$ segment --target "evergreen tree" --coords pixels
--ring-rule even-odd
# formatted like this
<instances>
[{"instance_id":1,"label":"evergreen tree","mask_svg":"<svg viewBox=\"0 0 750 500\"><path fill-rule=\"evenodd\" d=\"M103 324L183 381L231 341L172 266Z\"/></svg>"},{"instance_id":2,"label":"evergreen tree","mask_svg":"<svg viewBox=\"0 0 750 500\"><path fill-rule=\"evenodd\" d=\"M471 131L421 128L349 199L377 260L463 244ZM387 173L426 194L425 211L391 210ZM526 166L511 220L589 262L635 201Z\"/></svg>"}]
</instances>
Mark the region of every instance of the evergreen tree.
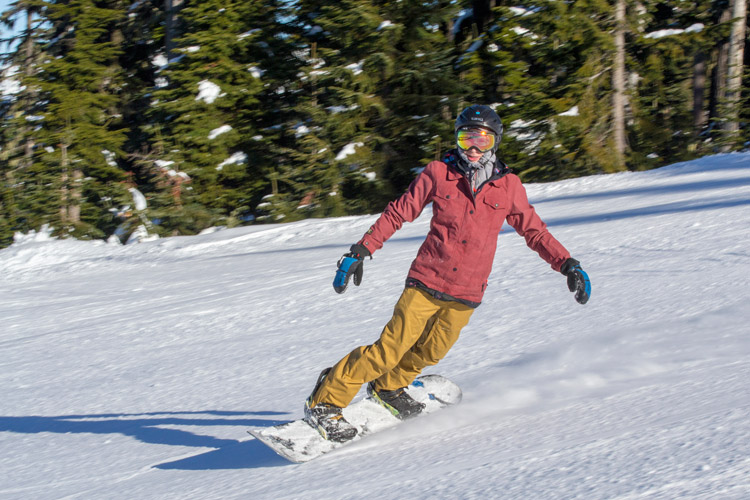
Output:
<instances>
[{"instance_id":1,"label":"evergreen tree","mask_svg":"<svg viewBox=\"0 0 750 500\"><path fill-rule=\"evenodd\" d=\"M50 26L44 53L45 58L38 73L27 81L34 87L38 87L45 103L40 125L34 134L37 158L30 169L34 177L25 188L36 192L34 212L53 225L60 235L72 234L81 237L102 237L111 232L116 224L110 209L128 194L122 183L124 175L114 159L123 155L122 147L125 137L117 107L117 94L122 86L122 76L117 70L116 61L121 49L112 37L112 30L126 15L120 2L95 2L91 0L71 0L49 4L43 12L43 18Z\"/></svg>"},{"instance_id":2,"label":"evergreen tree","mask_svg":"<svg viewBox=\"0 0 750 500\"><path fill-rule=\"evenodd\" d=\"M634 26L630 52L638 81L632 102L632 117L635 124L631 128L630 141L633 148L632 163L634 168L647 168L690 158L710 150L711 143L704 142L709 124L706 77L717 65L716 57L708 57L715 45L726 35L727 27L718 22L719 12L716 2L699 1L695 2L681 2L677 5L664 2L651 2L643 5L642 14Z\"/></svg>"},{"instance_id":3,"label":"evergreen tree","mask_svg":"<svg viewBox=\"0 0 750 500\"><path fill-rule=\"evenodd\" d=\"M420 4L405 2L350 0L336 5L313 0L297 2L296 16L301 56L304 62L297 110L303 120L296 125L297 145L289 163L279 177L290 191L281 194L287 216L300 208L315 215L381 210L386 202L405 188L414 177L416 168L435 158L453 142L452 122L461 99L462 87L453 71L452 45L445 29L456 9L450 2L432 2Z\"/></svg>"},{"instance_id":4,"label":"evergreen tree","mask_svg":"<svg viewBox=\"0 0 750 500\"><path fill-rule=\"evenodd\" d=\"M616 0L614 33L615 51L614 62L612 70L612 84L613 90L612 105L613 109L614 151L616 167L623 168L626 150L625 127L625 45L626 19L626 0Z\"/></svg>"},{"instance_id":5,"label":"evergreen tree","mask_svg":"<svg viewBox=\"0 0 750 500\"><path fill-rule=\"evenodd\" d=\"M716 150L728 143L727 124L747 122L749 93L731 69L743 64L728 59L746 36L732 35L733 9L745 0L586 0L572 3L547 0L438 0L417 3L398 0L306 0L208 1L156 0L16 0L0 21L27 23L4 62L15 68L16 90L0 102L0 188L0 246L10 243L13 231L35 229L48 222L61 234L106 238L122 220L114 215L135 202L130 193L143 192L150 203L147 212L135 211L119 230L155 222L164 234L189 234L215 224L235 225L255 220L282 220L378 211L412 181L416 169L453 147L453 119L466 104L483 103L495 106L507 128L500 155L527 180L549 180L601 172L646 168ZM750 133L747 128L731 131L733 144Z\"/></svg>"},{"instance_id":6,"label":"evergreen tree","mask_svg":"<svg viewBox=\"0 0 750 500\"><path fill-rule=\"evenodd\" d=\"M506 126L507 133L501 151L504 157L525 179L546 180L621 169L613 150L612 83L611 71L614 60L614 41L609 31L614 27L614 10L607 1L560 2L540 0L497 6L493 20L486 31L464 41L460 48L464 51L460 63L464 76L477 90L473 99L494 104Z\"/></svg>"},{"instance_id":7,"label":"evergreen tree","mask_svg":"<svg viewBox=\"0 0 750 500\"><path fill-rule=\"evenodd\" d=\"M732 28L729 43L727 85L727 106L728 112L725 126L727 145L725 150L729 150L738 145L740 138L739 132L740 122L739 104L741 99L742 85L742 79L744 75L744 58L747 18L747 0L732 0Z\"/></svg>"},{"instance_id":8,"label":"evergreen tree","mask_svg":"<svg viewBox=\"0 0 750 500\"><path fill-rule=\"evenodd\" d=\"M122 86L118 95L119 101L117 106L122 114L122 119L127 135L127 141L123 147L129 157L123 163L130 169L149 152L148 143L149 136L145 131L149 123L149 113L152 101L152 93L157 81L159 67L153 62L163 53L164 39L163 29L164 13L161 7L162 0L142 0L129 5L127 18L116 29L112 36L118 39L118 45L122 48L117 62L123 75ZM140 176L141 172L135 167L135 181L139 184L143 180Z\"/></svg>"},{"instance_id":9,"label":"evergreen tree","mask_svg":"<svg viewBox=\"0 0 750 500\"><path fill-rule=\"evenodd\" d=\"M386 175L396 194L400 194L415 176L415 169L432 160L439 159L444 152L455 147L453 124L457 115L467 105L470 88L456 72L457 57L449 28L450 22L457 14L458 7L454 2L442 1L418 3L387 0L377 2L390 26L383 30L382 37L386 47L381 56L375 56L373 64L382 69L383 81L378 92L381 96L388 113L378 124L379 135L387 139L383 147L386 163Z\"/></svg>"},{"instance_id":10,"label":"evergreen tree","mask_svg":"<svg viewBox=\"0 0 750 500\"><path fill-rule=\"evenodd\" d=\"M115 233L123 241L127 241L132 232L143 226L150 234L157 231L152 221L165 214L158 209L168 205L172 198L173 185L169 182L170 176L156 166L155 162L161 155L149 146L150 137L148 133L153 91L157 81L159 66L155 63L164 52L165 24L164 2L160 0L141 0L136 2L128 2L127 16L113 28L112 38L122 49L118 58L113 64L113 70L120 72L123 76L116 106L120 115L127 139L123 145L124 156L116 159L127 177L126 183L130 196L142 194L146 197L146 209L134 210L136 204L134 199L129 199L124 206L117 207L117 221L119 225Z\"/></svg>"},{"instance_id":11,"label":"evergreen tree","mask_svg":"<svg viewBox=\"0 0 750 500\"><path fill-rule=\"evenodd\" d=\"M33 159L33 137L34 123L41 107L37 97L37 89L27 81L38 71L40 51L37 40L40 25L36 15L42 9L42 2L35 0L18 0L12 4L8 10L2 14L1 23L12 28L22 23L24 28L4 42L10 50L2 56L3 80L13 90L2 98L0 105L0 130L2 145L0 152L0 247L10 244L14 231L28 231L32 226L35 215L30 209L26 201L29 192L24 188Z\"/></svg>"},{"instance_id":12,"label":"evergreen tree","mask_svg":"<svg viewBox=\"0 0 750 500\"><path fill-rule=\"evenodd\" d=\"M286 149L283 162L273 174L275 183L270 203L271 216L290 220L310 216L340 215L349 211L366 208L373 191L382 191L382 186L378 148L382 140L374 129L374 122L383 112L383 105L376 93L380 79L379 74L366 64L365 57L382 51L379 27L383 21L374 5L367 0L347 0L337 3L303 0L295 4L294 17L296 56L301 65L293 91L297 97L294 111L298 119L287 127L293 132L295 141ZM371 183L365 175L379 179Z\"/></svg>"},{"instance_id":13,"label":"evergreen tree","mask_svg":"<svg viewBox=\"0 0 750 500\"><path fill-rule=\"evenodd\" d=\"M275 68L285 57L283 53L276 53L279 44L284 44L278 17L281 11L276 1L252 2L215 0L185 5L180 14L185 31L177 40L178 58L172 60L160 74L162 88L154 93L156 100L150 131L152 144L163 144L161 161L188 175L190 180L181 202L170 209L164 224L181 232L194 232L215 223L226 223L248 214L261 196L267 181L264 174L272 157L267 147L273 139L262 132L269 115L279 100L270 95L280 89L270 76L280 71Z\"/></svg>"}]
</instances>

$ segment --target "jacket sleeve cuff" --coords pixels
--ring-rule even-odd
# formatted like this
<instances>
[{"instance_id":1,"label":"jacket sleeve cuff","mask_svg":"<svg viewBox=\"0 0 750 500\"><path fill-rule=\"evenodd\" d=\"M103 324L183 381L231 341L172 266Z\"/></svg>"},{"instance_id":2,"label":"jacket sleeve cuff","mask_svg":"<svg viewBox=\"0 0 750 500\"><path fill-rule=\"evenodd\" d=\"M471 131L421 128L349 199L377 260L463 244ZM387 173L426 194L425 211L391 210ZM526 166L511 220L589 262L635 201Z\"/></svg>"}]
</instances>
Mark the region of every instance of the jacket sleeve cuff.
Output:
<instances>
[{"instance_id":1,"label":"jacket sleeve cuff","mask_svg":"<svg viewBox=\"0 0 750 500\"><path fill-rule=\"evenodd\" d=\"M373 239L370 238L369 235L367 235L358 241L356 245L360 245L365 250L370 253L365 256L372 256L373 253L380 248Z\"/></svg>"}]
</instances>

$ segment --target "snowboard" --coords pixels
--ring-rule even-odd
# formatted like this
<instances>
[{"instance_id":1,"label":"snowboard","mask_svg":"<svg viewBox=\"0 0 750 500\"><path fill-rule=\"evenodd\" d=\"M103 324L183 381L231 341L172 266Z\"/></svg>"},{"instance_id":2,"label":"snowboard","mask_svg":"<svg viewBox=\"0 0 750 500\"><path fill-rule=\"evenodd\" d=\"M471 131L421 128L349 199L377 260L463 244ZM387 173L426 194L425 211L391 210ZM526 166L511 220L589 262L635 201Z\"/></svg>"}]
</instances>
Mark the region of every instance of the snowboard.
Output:
<instances>
[{"instance_id":1,"label":"snowboard","mask_svg":"<svg viewBox=\"0 0 750 500\"><path fill-rule=\"evenodd\" d=\"M270 427L252 428L247 432L283 457L294 463L301 463L309 461L375 433L399 425L403 421L392 415L389 410L367 396L343 409L344 418L358 429L358 434L351 440L344 442L335 442L324 439L318 431L302 419L292 421ZM425 408L416 418L436 411L442 408L459 403L462 397L462 391L456 384L443 376L431 374L419 377L405 389L412 398L425 404Z\"/></svg>"}]
</instances>

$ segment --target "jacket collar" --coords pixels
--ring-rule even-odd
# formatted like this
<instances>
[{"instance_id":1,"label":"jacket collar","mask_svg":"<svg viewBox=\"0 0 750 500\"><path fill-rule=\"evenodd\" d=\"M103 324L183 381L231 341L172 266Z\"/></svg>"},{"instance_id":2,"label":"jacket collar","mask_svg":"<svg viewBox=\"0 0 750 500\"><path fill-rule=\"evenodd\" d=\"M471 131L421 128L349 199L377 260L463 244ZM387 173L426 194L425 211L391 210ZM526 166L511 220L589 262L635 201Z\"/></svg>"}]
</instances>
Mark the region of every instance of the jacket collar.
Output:
<instances>
[{"instance_id":1,"label":"jacket collar","mask_svg":"<svg viewBox=\"0 0 750 500\"><path fill-rule=\"evenodd\" d=\"M447 165L447 180L457 180L465 177L458 166L459 156L458 158L457 150L453 149L445 154L442 161ZM511 173L511 169L497 157L493 174L486 182L491 183L502 178L509 173Z\"/></svg>"},{"instance_id":2,"label":"jacket collar","mask_svg":"<svg viewBox=\"0 0 750 500\"><path fill-rule=\"evenodd\" d=\"M491 178L486 182L492 183L504 177L508 174L511 173L511 169L501 160L497 159L494 172Z\"/></svg>"},{"instance_id":3,"label":"jacket collar","mask_svg":"<svg viewBox=\"0 0 750 500\"><path fill-rule=\"evenodd\" d=\"M443 158L443 163L447 164L447 180L456 180L464 177L464 174L459 170L458 163L459 157L458 159L457 151L454 149L449 151L445 154Z\"/></svg>"}]
</instances>

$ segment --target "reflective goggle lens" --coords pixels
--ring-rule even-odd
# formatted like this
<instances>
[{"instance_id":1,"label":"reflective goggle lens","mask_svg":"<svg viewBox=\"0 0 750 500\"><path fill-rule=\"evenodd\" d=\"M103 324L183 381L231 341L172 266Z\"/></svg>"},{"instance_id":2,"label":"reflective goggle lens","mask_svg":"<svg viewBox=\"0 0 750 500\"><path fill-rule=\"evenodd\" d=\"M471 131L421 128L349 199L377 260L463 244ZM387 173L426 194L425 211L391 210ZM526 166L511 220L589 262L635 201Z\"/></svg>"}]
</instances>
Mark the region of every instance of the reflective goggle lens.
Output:
<instances>
[{"instance_id":1,"label":"reflective goggle lens","mask_svg":"<svg viewBox=\"0 0 750 500\"><path fill-rule=\"evenodd\" d=\"M495 143L495 135L488 131L468 130L459 130L456 137L458 146L463 150L468 150L472 147L476 147L481 152L485 152L491 149Z\"/></svg>"}]
</instances>

